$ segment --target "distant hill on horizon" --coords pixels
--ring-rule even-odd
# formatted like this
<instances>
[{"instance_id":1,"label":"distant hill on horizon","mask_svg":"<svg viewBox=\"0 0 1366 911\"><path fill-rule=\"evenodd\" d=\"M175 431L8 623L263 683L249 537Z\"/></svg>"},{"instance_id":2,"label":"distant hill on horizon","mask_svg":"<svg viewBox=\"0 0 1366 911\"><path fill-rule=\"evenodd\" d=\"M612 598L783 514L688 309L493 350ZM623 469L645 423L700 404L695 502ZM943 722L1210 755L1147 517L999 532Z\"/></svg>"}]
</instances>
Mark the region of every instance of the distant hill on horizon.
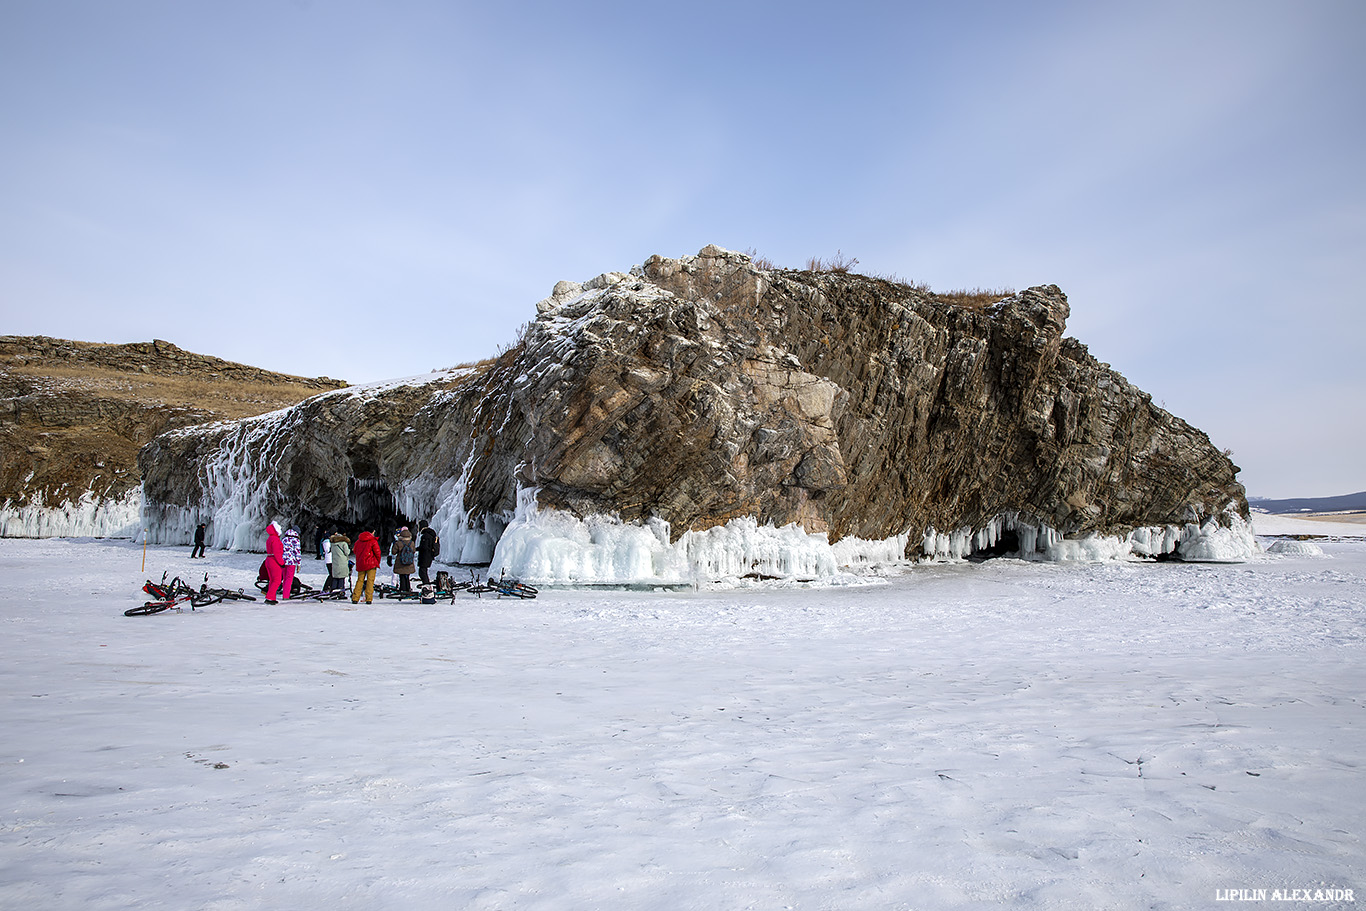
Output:
<instances>
[{"instance_id":1,"label":"distant hill on horizon","mask_svg":"<svg viewBox=\"0 0 1366 911\"><path fill-rule=\"evenodd\" d=\"M1249 507L1274 514L1280 514L1302 512L1334 512L1356 510L1366 510L1366 491L1346 495L1331 497L1277 499L1248 497Z\"/></svg>"}]
</instances>

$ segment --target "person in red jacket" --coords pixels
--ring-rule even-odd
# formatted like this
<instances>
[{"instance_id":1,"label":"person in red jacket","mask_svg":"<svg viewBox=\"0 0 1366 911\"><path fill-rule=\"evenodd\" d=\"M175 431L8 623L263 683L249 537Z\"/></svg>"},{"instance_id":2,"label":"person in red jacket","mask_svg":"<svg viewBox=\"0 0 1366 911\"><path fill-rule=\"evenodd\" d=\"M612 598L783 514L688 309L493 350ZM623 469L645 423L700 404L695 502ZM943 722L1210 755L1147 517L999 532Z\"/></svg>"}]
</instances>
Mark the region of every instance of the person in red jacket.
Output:
<instances>
[{"instance_id":1,"label":"person in red jacket","mask_svg":"<svg viewBox=\"0 0 1366 911\"><path fill-rule=\"evenodd\" d=\"M359 602L362 590L364 588L366 604L373 602L373 592L376 573L383 559L383 554L377 539L372 531L362 531L357 538L353 551L356 563L357 578L352 597L353 604Z\"/></svg>"},{"instance_id":2,"label":"person in red jacket","mask_svg":"<svg viewBox=\"0 0 1366 911\"><path fill-rule=\"evenodd\" d=\"M277 605L277 594L283 581L284 565L283 558L284 554L279 525L273 521L268 527L267 531L266 558L264 566L270 581L265 603L269 605Z\"/></svg>"}]
</instances>

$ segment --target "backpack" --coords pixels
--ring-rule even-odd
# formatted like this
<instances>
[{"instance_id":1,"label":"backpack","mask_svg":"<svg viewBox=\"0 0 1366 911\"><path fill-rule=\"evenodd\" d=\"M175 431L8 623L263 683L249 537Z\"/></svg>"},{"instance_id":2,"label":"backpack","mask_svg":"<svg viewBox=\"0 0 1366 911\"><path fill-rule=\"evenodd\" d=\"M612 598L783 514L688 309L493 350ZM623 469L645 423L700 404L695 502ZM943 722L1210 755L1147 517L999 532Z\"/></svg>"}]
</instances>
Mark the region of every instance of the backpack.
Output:
<instances>
[{"instance_id":1,"label":"backpack","mask_svg":"<svg viewBox=\"0 0 1366 911\"><path fill-rule=\"evenodd\" d=\"M449 592L452 588L452 580L450 575L447 571L441 570L436 573L435 580L435 589L439 592Z\"/></svg>"},{"instance_id":2,"label":"backpack","mask_svg":"<svg viewBox=\"0 0 1366 911\"><path fill-rule=\"evenodd\" d=\"M398 565L412 565L415 559L414 552L411 542L406 542L401 545L398 555Z\"/></svg>"},{"instance_id":3,"label":"backpack","mask_svg":"<svg viewBox=\"0 0 1366 911\"><path fill-rule=\"evenodd\" d=\"M420 600L422 604L436 604L436 594L435 587L430 583L426 583L420 586Z\"/></svg>"}]
</instances>

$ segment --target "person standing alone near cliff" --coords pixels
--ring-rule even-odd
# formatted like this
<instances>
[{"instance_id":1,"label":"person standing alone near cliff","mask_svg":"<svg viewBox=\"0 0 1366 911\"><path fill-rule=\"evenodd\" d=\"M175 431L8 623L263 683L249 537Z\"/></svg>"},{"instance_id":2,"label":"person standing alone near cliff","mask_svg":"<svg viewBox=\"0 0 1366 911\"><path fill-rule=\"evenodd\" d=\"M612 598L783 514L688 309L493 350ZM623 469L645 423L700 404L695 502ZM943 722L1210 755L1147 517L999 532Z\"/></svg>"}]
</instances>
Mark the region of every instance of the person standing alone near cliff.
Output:
<instances>
[{"instance_id":1,"label":"person standing alone near cliff","mask_svg":"<svg viewBox=\"0 0 1366 911\"><path fill-rule=\"evenodd\" d=\"M205 557L205 547L206 525L202 523L197 526L194 536L194 543L190 557L192 559L197 556L201 558Z\"/></svg>"}]
</instances>

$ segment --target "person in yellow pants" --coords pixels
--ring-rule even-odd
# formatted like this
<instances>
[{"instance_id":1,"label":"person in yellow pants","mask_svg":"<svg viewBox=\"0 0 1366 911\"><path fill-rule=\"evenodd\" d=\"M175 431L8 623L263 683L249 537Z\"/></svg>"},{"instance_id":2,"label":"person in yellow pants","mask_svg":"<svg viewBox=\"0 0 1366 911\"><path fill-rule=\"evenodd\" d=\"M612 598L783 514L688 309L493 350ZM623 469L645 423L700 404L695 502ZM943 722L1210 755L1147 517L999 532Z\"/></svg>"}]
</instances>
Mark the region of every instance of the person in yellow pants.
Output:
<instances>
[{"instance_id":1,"label":"person in yellow pants","mask_svg":"<svg viewBox=\"0 0 1366 911\"><path fill-rule=\"evenodd\" d=\"M353 604L358 603L363 590L367 604L373 603L374 586L376 573L382 561L383 555L377 539L372 531L367 530L361 532L357 538L353 551L356 562L357 579L351 598Z\"/></svg>"}]
</instances>

